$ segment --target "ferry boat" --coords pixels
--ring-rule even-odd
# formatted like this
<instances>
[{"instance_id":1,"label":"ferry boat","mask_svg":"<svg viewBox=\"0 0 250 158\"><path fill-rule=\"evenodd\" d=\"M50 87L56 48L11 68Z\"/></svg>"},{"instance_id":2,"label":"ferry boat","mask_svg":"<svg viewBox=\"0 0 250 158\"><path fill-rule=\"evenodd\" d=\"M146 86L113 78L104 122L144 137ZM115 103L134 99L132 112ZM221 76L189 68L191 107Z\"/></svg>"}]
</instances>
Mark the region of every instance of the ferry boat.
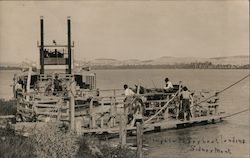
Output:
<instances>
[{"instance_id":1,"label":"ferry boat","mask_svg":"<svg viewBox=\"0 0 250 158\"><path fill-rule=\"evenodd\" d=\"M76 68L74 64L73 54L74 44L71 40L71 19L67 18L67 45L58 45L54 40L52 45L44 44L44 17L40 18L40 34L41 38L38 47L40 51L40 65L35 71L30 67L24 71L14 75L14 85L13 92L15 97L18 101L16 119L17 122L50 122L57 121L71 124L71 129L77 129L81 134L88 133L118 133L120 129L119 125L121 124L122 116L125 116L125 123L127 131L132 131L136 129L135 124L138 120L143 122L144 131L152 131L171 128L182 127L203 123L214 123L221 120L223 116L219 109L219 98L213 91L212 97L204 101L205 97L204 94L210 95L208 92L193 92L193 99L190 100L192 117L189 119L180 119L180 99L179 94L182 90L181 82L175 85L173 91L166 93L163 89L159 88L146 89L141 85L137 85L134 91L136 93L129 102L125 101L126 98L122 89L99 90L96 86L96 74L85 68ZM125 106L129 106L128 111ZM129 114L130 120L127 120Z\"/></svg>"}]
</instances>

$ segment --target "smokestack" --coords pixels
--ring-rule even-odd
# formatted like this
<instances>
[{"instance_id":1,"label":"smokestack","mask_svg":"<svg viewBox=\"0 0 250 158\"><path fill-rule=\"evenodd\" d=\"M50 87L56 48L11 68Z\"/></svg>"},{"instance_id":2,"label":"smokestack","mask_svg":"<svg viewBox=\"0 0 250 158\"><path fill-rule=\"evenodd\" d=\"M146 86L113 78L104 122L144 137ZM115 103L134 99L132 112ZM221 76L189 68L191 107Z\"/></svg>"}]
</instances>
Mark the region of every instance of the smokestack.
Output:
<instances>
[{"instance_id":1,"label":"smokestack","mask_svg":"<svg viewBox=\"0 0 250 158\"><path fill-rule=\"evenodd\" d=\"M40 43L41 41L40 46L40 74L44 74L44 27L43 16L41 16L40 19L40 38L41 36Z\"/></svg>"},{"instance_id":2,"label":"smokestack","mask_svg":"<svg viewBox=\"0 0 250 158\"><path fill-rule=\"evenodd\" d=\"M68 32L68 73L71 74L71 59L72 61L71 56L71 21L69 16L67 20Z\"/></svg>"}]
</instances>

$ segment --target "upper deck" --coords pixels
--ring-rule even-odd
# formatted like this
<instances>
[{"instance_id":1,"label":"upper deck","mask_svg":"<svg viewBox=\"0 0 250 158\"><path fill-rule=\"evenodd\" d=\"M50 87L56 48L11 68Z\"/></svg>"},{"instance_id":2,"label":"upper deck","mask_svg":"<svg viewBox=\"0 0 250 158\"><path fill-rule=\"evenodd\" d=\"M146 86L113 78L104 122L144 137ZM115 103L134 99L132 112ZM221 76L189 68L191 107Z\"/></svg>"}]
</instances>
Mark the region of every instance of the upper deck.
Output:
<instances>
[{"instance_id":1,"label":"upper deck","mask_svg":"<svg viewBox=\"0 0 250 158\"><path fill-rule=\"evenodd\" d=\"M41 17L40 22L40 44L38 44L38 45L40 52L40 64L39 71L40 69L40 74L44 74L47 70L51 70L54 72L62 72L62 69L66 74L71 74L73 69L74 64L72 52L73 52L74 42L72 45L71 40L71 22L70 17L68 17L67 22L67 45L63 45L59 44L59 46L54 39L53 44L49 45L45 44L44 41L44 21L43 17Z\"/></svg>"}]
</instances>

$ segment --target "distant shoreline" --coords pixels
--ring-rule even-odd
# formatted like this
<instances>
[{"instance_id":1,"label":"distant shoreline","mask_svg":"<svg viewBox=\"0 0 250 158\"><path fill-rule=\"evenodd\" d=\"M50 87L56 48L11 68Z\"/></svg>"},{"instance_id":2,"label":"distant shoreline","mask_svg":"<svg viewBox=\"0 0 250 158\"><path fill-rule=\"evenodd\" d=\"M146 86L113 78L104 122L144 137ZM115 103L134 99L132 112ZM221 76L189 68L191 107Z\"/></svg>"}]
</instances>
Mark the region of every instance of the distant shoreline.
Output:
<instances>
[{"instance_id":1,"label":"distant shoreline","mask_svg":"<svg viewBox=\"0 0 250 158\"><path fill-rule=\"evenodd\" d=\"M250 64L246 65L209 65L200 65L182 64L180 65L122 65L118 66L110 65L98 65L90 66L92 70L106 70L131 69L240 69L238 70L245 69L250 69ZM21 70L21 68L19 67L0 67L0 70Z\"/></svg>"},{"instance_id":2,"label":"distant shoreline","mask_svg":"<svg viewBox=\"0 0 250 158\"><path fill-rule=\"evenodd\" d=\"M184 65L126 65L116 66L110 65L96 66L92 66L91 69L97 70L114 69L250 69L250 64L246 65L240 65L242 66L234 65L211 65L205 66L207 65L200 65L196 66L194 65L186 64Z\"/></svg>"}]
</instances>

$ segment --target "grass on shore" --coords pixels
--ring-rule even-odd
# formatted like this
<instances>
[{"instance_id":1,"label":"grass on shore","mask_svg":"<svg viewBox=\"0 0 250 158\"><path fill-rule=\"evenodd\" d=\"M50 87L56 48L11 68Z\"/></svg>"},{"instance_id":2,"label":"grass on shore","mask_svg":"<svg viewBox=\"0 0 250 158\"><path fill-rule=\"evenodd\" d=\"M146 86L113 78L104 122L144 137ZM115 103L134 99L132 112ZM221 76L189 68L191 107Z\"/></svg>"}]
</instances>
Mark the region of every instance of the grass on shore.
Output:
<instances>
[{"instance_id":1,"label":"grass on shore","mask_svg":"<svg viewBox=\"0 0 250 158\"><path fill-rule=\"evenodd\" d=\"M128 148L114 147L109 143L100 143L96 137L90 136L82 136L78 137L75 133L70 132L63 128L59 127L55 124L51 124L47 123L49 124L44 126L40 129L36 129L35 133L28 137L21 136L16 134L13 130L9 129L0 129L0 145L1 143L0 152L0 157L6 158L13 157L25 158L28 157L35 157L42 158L46 157L59 158L63 157L90 158L135 158L135 151L129 150Z\"/></svg>"},{"instance_id":2,"label":"grass on shore","mask_svg":"<svg viewBox=\"0 0 250 158\"><path fill-rule=\"evenodd\" d=\"M59 127L57 124L49 123L40 129L36 129L34 134L30 137L26 137L16 134L14 130L8 128L4 129L0 129L0 157L6 158L13 157L25 158L30 157L40 157L38 158L50 157L54 158L61 157L92 158L131 158L135 157L135 152L130 150L127 148L122 148L118 146L114 147L109 143L103 144L99 142L97 137L89 136L83 136L79 137L74 133L70 132L65 128ZM16 100L6 100L0 99L0 115L15 115L16 111Z\"/></svg>"},{"instance_id":3,"label":"grass on shore","mask_svg":"<svg viewBox=\"0 0 250 158\"><path fill-rule=\"evenodd\" d=\"M1 143L0 152L0 157L7 158L13 157L24 158L31 157L35 157L34 152L34 148L32 143L29 138L24 137L19 135L16 135L13 130L7 129L0 129L0 145Z\"/></svg>"},{"instance_id":4,"label":"grass on shore","mask_svg":"<svg viewBox=\"0 0 250 158\"><path fill-rule=\"evenodd\" d=\"M17 110L17 106L16 108L17 101L15 100L8 100L0 99L0 115L15 115Z\"/></svg>"}]
</instances>

